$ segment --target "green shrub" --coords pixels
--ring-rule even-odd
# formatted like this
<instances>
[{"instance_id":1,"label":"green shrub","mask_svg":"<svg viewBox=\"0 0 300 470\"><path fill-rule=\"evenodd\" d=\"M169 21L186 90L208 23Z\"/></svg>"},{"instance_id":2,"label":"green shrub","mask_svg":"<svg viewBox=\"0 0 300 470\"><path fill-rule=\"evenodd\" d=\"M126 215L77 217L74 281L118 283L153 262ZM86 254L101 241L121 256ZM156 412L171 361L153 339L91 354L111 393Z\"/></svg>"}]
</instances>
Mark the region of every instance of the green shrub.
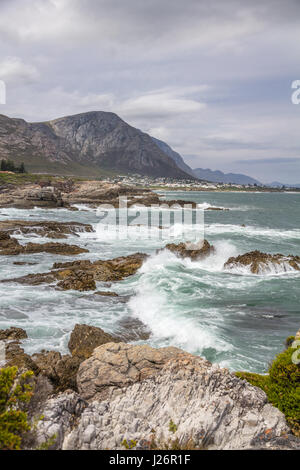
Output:
<instances>
[{"instance_id":1,"label":"green shrub","mask_svg":"<svg viewBox=\"0 0 300 470\"><path fill-rule=\"evenodd\" d=\"M295 352L296 347L290 347L278 355L270 366L268 375L263 375L244 372L237 372L236 375L241 378L246 380L253 385L262 389L266 394L270 402L281 411L285 414L286 419L292 430L298 436L300 436L300 365L293 363L292 356Z\"/></svg>"},{"instance_id":2,"label":"green shrub","mask_svg":"<svg viewBox=\"0 0 300 470\"><path fill-rule=\"evenodd\" d=\"M0 370L0 450L19 450L21 447L22 434L30 430L30 426L27 417L27 413L24 409L24 405L30 401L32 394L32 386L29 379L34 373L27 371L18 377L18 367L8 367Z\"/></svg>"}]
</instances>

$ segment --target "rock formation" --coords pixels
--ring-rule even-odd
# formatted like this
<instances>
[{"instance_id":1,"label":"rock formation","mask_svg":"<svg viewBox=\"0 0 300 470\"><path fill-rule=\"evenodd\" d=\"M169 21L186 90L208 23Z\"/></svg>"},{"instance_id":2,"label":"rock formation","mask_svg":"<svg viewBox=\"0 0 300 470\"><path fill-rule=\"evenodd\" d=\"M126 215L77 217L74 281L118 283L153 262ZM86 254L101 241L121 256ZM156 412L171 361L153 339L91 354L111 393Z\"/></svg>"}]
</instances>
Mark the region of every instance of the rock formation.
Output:
<instances>
[{"instance_id":1,"label":"rock formation","mask_svg":"<svg viewBox=\"0 0 300 470\"><path fill-rule=\"evenodd\" d=\"M13 220L7 220L3 221L0 221L0 232L5 232L9 235L16 234L34 234L38 235L42 237L53 238L67 238L68 234L76 235L83 232L92 232L94 231L93 227L89 224L85 224L77 222L68 222L46 221L35 221Z\"/></svg>"},{"instance_id":2,"label":"rock formation","mask_svg":"<svg viewBox=\"0 0 300 470\"><path fill-rule=\"evenodd\" d=\"M224 268L230 269L234 268L247 267L251 273L256 274L263 274L269 272L281 272L295 270L300 270L300 257L291 255L286 256L281 254L270 254L262 253L256 250L236 257L232 257L224 264Z\"/></svg>"},{"instance_id":3,"label":"rock formation","mask_svg":"<svg viewBox=\"0 0 300 470\"><path fill-rule=\"evenodd\" d=\"M184 242L177 244L167 244L164 248L174 253L178 256L182 258L189 258L195 261L201 259L202 259L210 254L214 251L214 247L206 240L203 240L203 242L194 243L188 242L184 243Z\"/></svg>"},{"instance_id":4,"label":"rock formation","mask_svg":"<svg viewBox=\"0 0 300 470\"><path fill-rule=\"evenodd\" d=\"M38 424L38 435L44 440L49 438L54 432L58 435L56 448L85 450L90 449L124 449L122 442L134 441L136 449L149 449L155 440L157 448L167 445L171 446L174 441L183 446L189 443L195 448L216 449L300 449L299 440L292 436L282 413L267 402L265 393L218 366L174 348L155 350L146 346L133 346L109 343L96 349L92 357L81 364L78 375L79 394L63 394L48 401L44 409L44 420ZM109 363L113 356L113 364Z\"/></svg>"},{"instance_id":5,"label":"rock formation","mask_svg":"<svg viewBox=\"0 0 300 470\"><path fill-rule=\"evenodd\" d=\"M16 238L11 237L7 232L0 232L0 255L6 256L10 256L22 254L32 254L44 252L51 254L64 255L68 256L72 255L76 255L89 252L89 250L73 245L63 243L51 242L42 244L38 243L28 243L25 245L21 245Z\"/></svg>"},{"instance_id":6,"label":"rock formation","mask_svg":"<svg viewBox=\"0 0 300 470\"><path fill-rule=\"evenodd\" d=\"M68 346L72 356L77 356L81 358L86 359L90 357L95 349L105 343L118 342L121 340L109 334L104 332L101 328L86 325L82 324L76 324L71 334Z\"/></svg>"},{"instance_id":7,"label":"rock formation","mask_svg":"<svg viewBox=\"0 0 300 470\"><path fill-rule=\"evenodd\" d=\"M109 260L101 260L93 262L86 260L79 260L63 263L54 263L52 271L44 273L31 274L17 278L2 280L1 282L16 282L27 285L38 285L46 283L56 283L57 288L64 290L68 290L73 289L83 291L96 289L96 281L103 281L105 282L118 281L136 273L141 266L147 255L140 253L136 253L125 257L120 257Z\"/></svg>"}]
</instances>

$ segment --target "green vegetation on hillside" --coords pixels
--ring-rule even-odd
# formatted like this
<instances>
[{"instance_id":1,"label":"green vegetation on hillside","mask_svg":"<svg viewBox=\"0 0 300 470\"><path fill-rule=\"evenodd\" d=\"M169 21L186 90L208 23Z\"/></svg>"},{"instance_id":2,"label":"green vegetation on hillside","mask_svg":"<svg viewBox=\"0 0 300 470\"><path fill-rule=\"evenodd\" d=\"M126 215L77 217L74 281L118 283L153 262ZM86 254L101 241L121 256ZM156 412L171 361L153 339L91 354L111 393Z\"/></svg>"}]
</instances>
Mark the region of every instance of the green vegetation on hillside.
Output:
<instances>
[{"instance_id":1,"label":"green vegetation on hillside","mask_svg":"<svg viewBox=\"0 0 300 470\"><path fill-rule=\"evenodd\" d=\"M20 174L26 173L24 162L21 162L21 164L19 166L15 164L12 160L1 159L0 170L1 171L8 171L16 173L22 173Z\"/></svg>"}]
</instances>

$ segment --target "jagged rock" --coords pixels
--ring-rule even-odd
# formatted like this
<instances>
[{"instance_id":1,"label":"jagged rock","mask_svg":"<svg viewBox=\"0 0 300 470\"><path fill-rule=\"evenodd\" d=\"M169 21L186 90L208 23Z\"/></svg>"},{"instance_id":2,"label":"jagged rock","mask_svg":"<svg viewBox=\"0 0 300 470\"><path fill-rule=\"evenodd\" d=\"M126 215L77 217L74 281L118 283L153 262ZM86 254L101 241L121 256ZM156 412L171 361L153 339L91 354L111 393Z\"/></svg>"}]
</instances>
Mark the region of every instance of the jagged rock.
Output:
<instances>
[{"instance_id":1,"label":"jagged rock","mask_svg":"<svg viewBox=\"0 0 300 470\"><path fill-rule=\"evenodd\" d=\"M66 235L72 234L73 235L77 235L82 232L92 232L94 231L93 227L89 224L85 224L77 222L68 222L46 221L35 221L13 220L7 220L3 221L0 221L0 231L4 231L10 235L13 234L24 234L33 233L43 237L54 238L66 238Z\"/></svg>"},{"instance_id":2,"label":"jagged rock","mask_svg":"<svg viewBox=\"0 0 300 470\"><path fill-rule=\"evenodd\" d=\"M136 273L148 255L140 253L135 254L110 260L104 260L96 261L92 263L88 260L82 260L63 263L55 263L53 266L53 271L42 273L31 274L17 278L1 280L0 282L16 282L27 285L38 285L46 283L52 283L59 281L57 287L66 290L70 289L87 290L93 290L96 288L95 281L101 281L105 282L112 281L118 281Z\"/></svg>"},{"instance_id":3,"label":"jagged rock","mask_svg":"<svg viewBox=\"0 0 300 470\"><path fill-rule=\"evenodd\" d=\"M22 250L22 248L18 241L15 239L10 237L10 236L7 232L1 231L0 232L0 255L7 255L5 254L11 255L9 254L15 255L19 254Z\"/></svg>"},{"instance_id":4,"label":"jagged rock","mask_svg":"<svg viewBox=\"0 0 300 470\"><path fill-rule=\"evenodd\" d=\"M214 248L207 240L203 240L203 242L195 243L188 242L184 243L184 242L177 244L167 244L164 248L170 251L182 258L189 258L196 261L197 260L202 259L210 254L214 251Z\"/></svg>"},{"instance_id":5,"label":"jagged rock","mask_svg":"<svg viewBox=\"0 0 300 470\"><path fill-rule=\"evenodd\" d=\"M93 294L95 295L105 296L112 297L118 297L118 294L114 292L108 291L98 291Z\"/></svg>"},{"instance_id":6,"label":"jagged rock","mask_svg":"<svg viewBox=\"0 0 300 470\"><path fill-rule=\"evenodd\" d=\"M112 388L121 388L142 380L156 373L168 360L177 355L183 352L177 348L171 347L159 349L152 348L148 345L142 345L134 346L123 342L119 343L108 343L95 349L91 357L82 363L78 371L77 380L78 389L81 396L89 401L106 399Z\"/></svg>"},{"instance_id":7,"label":"jagged rock","mask_svg":"<svg viewBox=\"0 0 300 470\"><path fill-rule=\"evenodd\" d=\"M33 354L32 359L39 369L40 373L48 378L54 387L56 392L68 390L68 389L77 390L76 379L76 375L81 361L79 357L67 355L62 355L56 351L44 351L44 352Z\"/></svg>"},{"instance_id":8,"label":"jagged rock","mask_svg":"<svg viewBox=\"0 0 300 470\"><path fill-rule=\"evenodd\" d=\"M95 348L106 343L117 342L121 340L105 332L100 328L83 324L76 324L71 334L69 342L68 347L73 356L77 356L81 358L85 359L89 358L92 354Z\"/></svg>"},{"instance_id":9,"label":"jagged rock","mask_svg":"<svg viewBox=\"0 0 300 470\"><path fill-rule=\"evenodd\" d=\"M26 331L24 329L15 327L10 327L9 329L1 330L0 331L0 341L5 340L19 340L28 338Z\"/></svg>"},{"instance_id":10,"label":"jagged rock","mask_svg":"<svg viewBox=\"0 0 300 470\"><path fill-rule=\"evenodd\" d=\"M131 383L124 381L127 366L127 377L133 372L126 356L119 357L119 364L115 362L111 365L112 383L109 388L108 399L88 404L76 394L63 394L47 402L44 413L45 419L37 425L39 439L47 440L55 432L58 436L56 448L82 450L123 449L122 443L123 439L136 441L136 448L149 448L153 437L158 448L162 448L164 443L170 444L176 440L182 447L189 441L193 448L220 449L300 449L300 440L291 435L283 414L269 403L263 391L238 378L226 369L222 369L198 357L178 351L164 364L159 361L156 368L151 366L152 362L162 350L157 350L153 357L153 348L149 348L150 356L144 357L138 354L142 371L150 367L151 373L137 379L133 373ZM90 377L99 371L98 367L90 369ZM109 361L101 371L109 370ZM103 349L109 345L104 345L97 349ZM114 348L123 346L115 343ZM82 366L93 359L89 358ZM171 429L170 421L174 422ZM103 383L106 377L102 375ZM113 388L113 384L120 385Z\"/></svg>"},{"instance_id":11,"label":"jagged rock","mask_svg":"<svg viewBox=\"0 0 300 470\"><path fill-rule=\"evenodd\" d=\"M7 255L30 254L45 252L51 254L64 255L68 256L72 255L76 255L89 252L89 250L73 245L62 243L57 243L53 242L41 244L37 243L29 243L25 245L21 245L16 239L11 237L7 232L0 232L0 255L9 256Z\"/></svg>"},{"instance_id":12,"label":"jagged rock","mask_svg":"<svg viewBox=\"0 0 300 470\"><path fill-rule=\"evenodd\" d=\"M273 270L276 272L281 272L293 270L300 271L300 257L291 255L286 256L281 254L266 254L257 250L255 251L249 252L239 256L229 258L227 262L224 264L224 268L230 268L228 269L243 267L248 267L251 273L256 274L262 274Z\"/></svg>"},{"instance_id":13,"label":"jagged rock","mask_svg":"<svg viewBox=\"0 0 300 470\"><path fill-rule=\"evenodd\" d=\"M64 263L58 262L54 263L52 267L53 269L70 268L80 268L84 269L88 268L92 265L91 261L87 260L75 260L77 261L63 262Z\"/></svg>"},{"instance_id":14,"label":"jagged rock","mask_svg":"<svg viewBox=\"0 0 300 470\"><path fill-rule=\"evenodd\" d=\"M71 430L87 405L86 402L76 393L70 392L59 395L47 401L47 402L43 410L43 419L38 421L35 442L31 444L33 448L37 448L44 443L55 437L54 442L51 447L51 450L61 449L63 444L64 436L68 434Z\"/></svg>"},{"instance_id":15,"label":"jagged rock","mask_svg":"<svg viewBox=\"0 0 300 470\"><path fill-rule=\"evenodd\" d=\"M52 243L39 244L33 243L28 243L24 248L24 254L29 254L44 252L52 254L71 256L72 255L76 255L89 252L89 250L79 247L75 245L71 245L63 243L56 243L52 242Z\"/></svg>"},{"instance_id":16,"label":"jagged rock","mask_svg":"<svg viewBox=\"0 0 300 470\"><path fill-rule=\"evenodd\" d=\"M76 290L83 291L92 290L96 289L96 284L92 273L86 273L85 271L77 270L65 270L58 273L59 279L63 279L57 283L56 287L63 290Z\"/></svg>"},{"instance_id":17,"label":"jagged rock","mask_svg":"<svg viewBox=\"0 0 300 470\"><path fill-rule=\"evenodd\" d=\"M31 356L24 352L24 349L20 345L20 341L15 341L9 342L5 345L5 359L6 363L4 364L8 367L16 366L20 371L27 370L31 370L37 375L40 371L36 363L32 360Z\"/></svg>"}]
</instances>

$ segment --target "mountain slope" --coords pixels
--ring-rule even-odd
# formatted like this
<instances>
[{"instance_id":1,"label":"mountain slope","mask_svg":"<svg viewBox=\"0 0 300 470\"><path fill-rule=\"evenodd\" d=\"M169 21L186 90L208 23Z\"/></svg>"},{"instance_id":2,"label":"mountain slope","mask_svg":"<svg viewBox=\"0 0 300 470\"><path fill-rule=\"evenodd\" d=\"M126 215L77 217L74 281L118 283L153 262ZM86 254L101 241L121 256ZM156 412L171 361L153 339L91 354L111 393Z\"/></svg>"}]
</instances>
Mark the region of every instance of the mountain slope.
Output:
<instances>
[{"instance_id":1,"label":"mountain slope","mask_svg":"<svg viewBox=\"0 0 300 470\"><path fill-rule=\"evenodd\" d=\"M50 172L53 168L58 173L64 173L85 175L102 170L128 173L138 173L151 176L167 176L177 178L188 178L188 174L179 168L171 157L162 151L149 135L129 125L114 113L100 112L89 112L65 117L42 123L28 123L21 119L12 119L0 114L0 158L9 158L18 163L23 160L28 171L43 171Z\"/></svg>"},{"instance_id":2,"label":"mountain slope","mask_svg":"<svg viewBox=\"0 0 300 470\"><path fill-rule=\"evenodd\" d=\"M212 182L229 183L238 184L262 184L258 180L243 174L228 173L226 174L220 171L215 171L208 169L197 168L193 170L193 172L197 178L205 180Z\"/></svg>"},{"instance_id":3,"label":"mountain slope","mask_svg":"<svg viewBox=\"0 0 300 470\"><path fill-rule=\"evenodd\" d=\"M167 155L171 157L178 167L186 173L190 175L194 178L196 176L193 171L184 161L180 154L174 151L169 145L162 141L153 137L152 138L153 140L160 149Z\"/></svg>"}]
</instances>

